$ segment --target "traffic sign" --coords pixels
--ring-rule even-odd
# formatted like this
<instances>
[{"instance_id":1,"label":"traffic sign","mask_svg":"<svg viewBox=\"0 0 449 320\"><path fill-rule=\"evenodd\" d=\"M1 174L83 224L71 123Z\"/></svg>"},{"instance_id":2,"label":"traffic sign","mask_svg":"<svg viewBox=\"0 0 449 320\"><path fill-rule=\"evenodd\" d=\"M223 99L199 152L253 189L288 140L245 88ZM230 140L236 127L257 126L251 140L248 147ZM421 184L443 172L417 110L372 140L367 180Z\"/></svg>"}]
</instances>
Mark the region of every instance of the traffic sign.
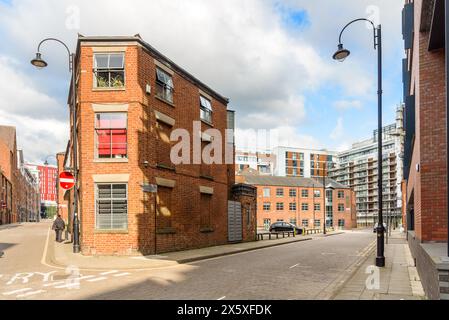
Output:
<instances>
[{"instance_id":1,"label":"traffic sign","mask_svg":"<svg viewBox=\"0 0 449 320\"><path fill-rule=\"evenodd\" d=\"M73 188L75 184L75 179L72 173L68 172L61 172L59 175L59 184L61 188L65 190L69 190Z\"/></svg>"}]
</instances>

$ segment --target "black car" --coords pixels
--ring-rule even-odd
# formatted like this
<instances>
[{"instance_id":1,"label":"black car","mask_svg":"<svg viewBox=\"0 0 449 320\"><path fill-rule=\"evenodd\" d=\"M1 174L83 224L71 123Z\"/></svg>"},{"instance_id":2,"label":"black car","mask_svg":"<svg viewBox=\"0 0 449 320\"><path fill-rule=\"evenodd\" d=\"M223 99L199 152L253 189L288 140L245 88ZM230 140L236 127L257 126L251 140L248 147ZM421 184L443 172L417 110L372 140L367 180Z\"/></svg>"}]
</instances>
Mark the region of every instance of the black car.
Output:
<instances>
[{"instance_id":1,"label":"black car","mask_svg":"<svg viewBox=\"0 0 449 320\"><path fill-rule=\"evenodd\" d=\"M302 227L298 227L290 223L284 222L276 222L272 224L269 229L270 232L293 232L296 228L296 234L301 234L303 233L303 229Z\"/></svg>"}]
</instances>

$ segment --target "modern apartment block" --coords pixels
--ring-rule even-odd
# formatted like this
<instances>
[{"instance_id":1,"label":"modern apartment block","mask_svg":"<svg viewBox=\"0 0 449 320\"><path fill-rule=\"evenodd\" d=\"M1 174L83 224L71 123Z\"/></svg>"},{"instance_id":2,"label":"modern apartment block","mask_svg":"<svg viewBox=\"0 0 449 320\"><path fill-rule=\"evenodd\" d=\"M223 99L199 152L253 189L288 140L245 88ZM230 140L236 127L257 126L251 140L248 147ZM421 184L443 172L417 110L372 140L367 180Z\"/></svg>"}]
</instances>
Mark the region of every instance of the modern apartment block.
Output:
<instances>
[{"instance_id":1,"label":"modern apartment block","mask_svg":"<svg viewBox=\"0 0 449 320\"><path fill-rule=\"evenodd\" d=\"M275 176L288 177L301 177L310 178L326 176L328 175L328 171L333 167L336 160L337 153L332 151L322 150L317 150L298 148L293 148L280 146L273 149L273 153L276 159L276 165L274 173Z\"/></svg>"},{"instance_id":2,"label":"modern apartment block","mask_svg":"<svg viewBox=\"0 0 449 320\"><path fill-rule=\"evenodd\" d=\"M357 218L358 224L362 226L371 225L377 221L378 213L378 187L377 183L378 165L378 134L376 129L372 138L352 145L351 149L341 152L338 155L336 166L329 171L329 176L338 182L351 187L355 191L356 201ZM384 127L382 132L383 142L383 157L382 161L383 179L383 207L385 219L391 217L391 221L397 222L402 216L402 196L401 185L403 177L402 171L403 143L404 139L403 122L403 105L397 107L396 117L398 122Z\"/></svg>"},{"instance_id":3,"label":"modern apartment block","mask_svg":"<svg viewBox=\"0 0 449 320\"><path fill-rule=\"evenodd\" d=\"M269 152L248 152L236 150L235 155L235 174L237 175L242 173L248 170L252 170L256 171L259 175L273 175L276 165L276 160L275 155Z\"/></svg>"},{"instance_id":4,"label":"modern apartment block","mask_svg":"<svg viewBox=\"0 0 449 320\"><path fill-rule=\"evenodd\" d=\"M247 175L238 177L247 184L252 185L257 188L257 225L258 229L264 229L268 230L271 224L278 221L283 221L313 229L322 229L324 225L324 212L326 212L326 226L341 229L351 229L357 226L354 197L353 191L348 187L328 178L325 179L325 190L323 187L323 179L319 179L292 177L280 177ZM324 200L324 190L326 198Z\"/></svg>"},{"instance_id":5,"label":"modern apartment block","mask_svg":"<svg viewBox=\"0 0 449 320\"><path fill-rule=\"evenodd\" d=\"M234 113L227 109L228 100L169 59L136 35L119 37L89 37L79 36L76 49L77 123L78 148L79 154L78 175L79 209L81 230L80 239L82 253L88 255L117 255L150 254L224 244L228 241L227 207L234 179L234 141L224 130L233 128ZM195 161L209 150L215 143L221 143L223 154L214 149L213 156L222 162ZM173 164L171 154L172 149L182 138L188 144L177 152L186 160L179 164ZM73 167L73 154L66 157L65 167ZM231 149L231 157L226 160L224 148ZM169 139L176 128L177 138L177 142ZM214 136L210 129L215 129L222 137ZM71 139L69 150L74 146ZM73 192L69 202L73 201Z\"/></svg>"},{"instance_id":6,"label":"modern apartment block","mask_svg":"<svg viewBox=\"0 0 449 320\"><path fill-rule=\"evenodd\" d=\"M429 299L449 299L449 264L447 244L448 238L447 165L446 139L447 127L446 118L447 90L446 85L448 77L446 66L448 54L445 49L447 35L445 31L445 5L448 1L438 0L406 0L403 12L403 34L406 57L403 61L403 75L405 110L405 125L406 133L404 159L404 176L406 180L406 215L409 245L419 273L426 294Z\"/></svg>"}]
</instances>

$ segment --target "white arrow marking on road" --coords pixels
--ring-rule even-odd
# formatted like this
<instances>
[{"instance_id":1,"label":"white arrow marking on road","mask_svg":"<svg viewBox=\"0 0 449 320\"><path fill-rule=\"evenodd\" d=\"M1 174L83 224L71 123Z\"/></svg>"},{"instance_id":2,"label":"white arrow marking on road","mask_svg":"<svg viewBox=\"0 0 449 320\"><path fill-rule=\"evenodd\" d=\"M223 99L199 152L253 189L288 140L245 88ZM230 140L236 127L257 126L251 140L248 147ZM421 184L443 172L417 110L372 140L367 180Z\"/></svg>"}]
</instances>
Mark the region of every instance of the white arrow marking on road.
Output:
<instances>
[{"instance_id":1,"label":"white arrow marking on road","mask_svg":"<svg viewBox=\"0 0 449 320\"><path fill-rule=\"evenodd\" d=\"M300 263L296 264L288 268L291 269L297 267L299 264Z\"/></svg>"},{"instance_id":2,"label":"white arrow marking on road","mask_svg":"<svg viewBox=\"0 0 449 320\"><path fill-rule=\"evenodd\" d=\"M15 291L4 292L3 295L13 295L13 294L22 292L32 290L32 288L22 288L24 289L13 290Z\"/></svg>"},{"instance_id":3,"label":"white arrow marking on road","mask_svg":"<svg viewBox=\"0 0 449 320\"><path fill-rule=\"evenodd\" d=\"M113 277L119 277L129 275L131 274L127 272L124 273L118 274L113 275L115 276Z\"/></svg>"},{"instance_id":4,"label":"white arrow marking on road","mask_svg":"<svg viewBox=\"0 0 449 320\"><path fill-rule=\"evenodd\" d=\"M22 294L18 295L15 297L22 298L20 297L25 297L41 293L46 292L45 290L38 290L36 291L29 292Z\"/></svg>"},{"instance_id":5,"label":"white arrow marking on road","mask_svg":"<svg viewBox=\"0 0 449 320\"><path fill-rule=\"evenodd\" d=\"M115 273L119 272L117 270L113 270L111 271L100 273L100 275L106 275Z\"/></svg>"},{"instance_id":6,"label":"white arrow marking on road","mask_svg":"<svg viewBox=\"0 0 449 320\"><path fill-rule=\"evenodd\" d=\"M90 282L94 282L98 281L105 280L108 278L106 277L98 277L100 278L96 278L88 280L86 281Z\"/></svg>"},{"instance_id":7,"label":"white arrow marking on road","mask_svg":"<svg viewBox=\"0 0 449 320\"><path fill-rule=\"evenodd\" d=\"M223 296L217 299L218 300L222 300L226 298L226 296Z\"/></svg>"}]
</instances>

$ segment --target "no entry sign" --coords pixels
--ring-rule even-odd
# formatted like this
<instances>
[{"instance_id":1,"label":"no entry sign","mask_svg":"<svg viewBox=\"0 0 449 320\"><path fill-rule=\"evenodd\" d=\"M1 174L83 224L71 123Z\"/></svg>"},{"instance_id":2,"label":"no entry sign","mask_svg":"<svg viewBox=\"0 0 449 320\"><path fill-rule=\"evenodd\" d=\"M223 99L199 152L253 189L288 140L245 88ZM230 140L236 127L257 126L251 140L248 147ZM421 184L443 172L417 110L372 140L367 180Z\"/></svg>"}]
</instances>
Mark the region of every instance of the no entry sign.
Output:
<instances>
[{"instance_id":1,"label":"no entry sign","mask_svg":"<svg viewBox=\"0 0 449 320\"><path fill-rule=\"evenodd\" d=\"M62 189L69 190L73 188L75 184L75 179L72 173L68 172L61 172L59 175L59 184Z\"/></svg>"}]
</instances>

